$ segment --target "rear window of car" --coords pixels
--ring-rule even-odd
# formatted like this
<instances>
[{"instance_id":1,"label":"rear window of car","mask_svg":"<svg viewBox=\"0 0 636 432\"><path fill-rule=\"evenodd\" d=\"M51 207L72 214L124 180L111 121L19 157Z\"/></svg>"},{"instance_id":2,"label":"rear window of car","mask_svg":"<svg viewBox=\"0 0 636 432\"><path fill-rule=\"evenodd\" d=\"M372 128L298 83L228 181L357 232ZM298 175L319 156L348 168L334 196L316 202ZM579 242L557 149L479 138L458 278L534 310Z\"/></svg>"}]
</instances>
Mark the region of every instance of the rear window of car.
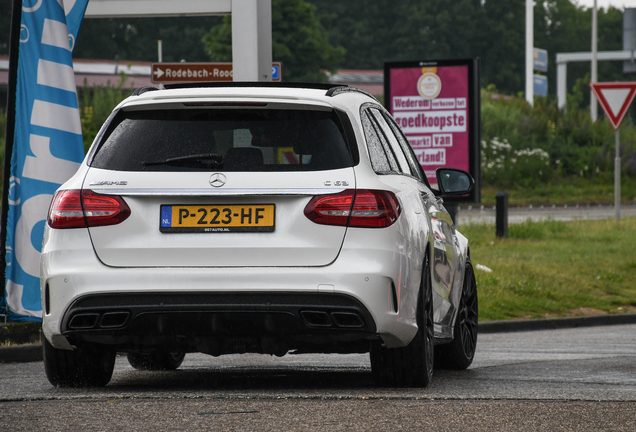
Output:
<instances>
[{"instance_id":1,"label":"rear window of car","mask_svg":"<svg viewBox=\"0 0 636 432\"><path fill-rule=\"evenodd\" d=\"M92 159L91 166L103 169L122 171L316 171L350 167L354 165L345 131L336 111L262 109L220 109L198 108L137 111L121 111L114 117Z\"/></svg>"}]
</instances>

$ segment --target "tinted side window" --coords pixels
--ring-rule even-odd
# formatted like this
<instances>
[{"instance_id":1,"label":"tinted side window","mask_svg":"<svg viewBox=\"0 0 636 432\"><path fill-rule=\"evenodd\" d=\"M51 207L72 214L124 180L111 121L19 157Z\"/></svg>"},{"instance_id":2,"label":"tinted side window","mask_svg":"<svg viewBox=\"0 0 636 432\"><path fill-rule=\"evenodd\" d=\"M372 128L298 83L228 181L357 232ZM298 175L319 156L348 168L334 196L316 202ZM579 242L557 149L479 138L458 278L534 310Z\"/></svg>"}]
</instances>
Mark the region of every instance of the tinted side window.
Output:
<instances>
[{"instance_id":1,"label":"tinted side window","mask_svg":"<svg viewBox=\"0 0 636 432\"><path fill-rule=\"evenodd\" d=\"M195 109L181 109L120 112L114 119L93 158L91 166L99 168L122 171L312 171L352 167L353 162L342 125L336 113L329 111L250 109L220 109L199 108Z\"/></svg>"},{"instance_id":2,"label":"tinted side window","mask_svg":"<svg viewBox=\"0 0 636 432\"><path fill-rule=\"evenodd\" d=\"M367 110L366 110L361 113L361 118L371 162L373 168L376 173L389 173L397 170L397 164L395 160L388 157L375 125L371 119Z\"/></svg>"},{"instance_id":3,"label":"tinted side window","mask_svg":"<svg viewBox=\"0 0 636 432\"><path fill-rule=\"evenodd\" d=\"M407 159L407 161L411 169L411 171L416 178L428 185L428 182L418 161L416 155L415 155L411 146L407 140L399 127L391 117L387 115L384 115L387 121L395 135Z\"/></svg>"},{"instance_id":4,"label":"tinted side window","mask_svg":"<svg viewBox=\"0 0 636 432\"><path fill-rule=\"evenodd\" d=\"M385 139L390 150L393 154L399 165L400 172L405 174L412 175L411 170L402 149L399 144L393 132L390 128L381 112L377 109L370 109L369 111L371 112Z\"/></svg>"}]
</instances>

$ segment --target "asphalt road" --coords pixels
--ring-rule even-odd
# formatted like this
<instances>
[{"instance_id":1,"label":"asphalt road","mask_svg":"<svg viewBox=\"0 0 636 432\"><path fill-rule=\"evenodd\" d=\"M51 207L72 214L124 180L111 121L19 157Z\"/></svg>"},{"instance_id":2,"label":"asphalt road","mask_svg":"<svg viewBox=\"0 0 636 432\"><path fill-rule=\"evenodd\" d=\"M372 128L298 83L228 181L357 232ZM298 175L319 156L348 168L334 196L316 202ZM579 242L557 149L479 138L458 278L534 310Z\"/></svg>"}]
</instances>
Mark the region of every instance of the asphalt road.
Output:
<instances>
[{"instance_id":1,"label":"asphalt road","mask_svg":"<svg viewBox=\"0 0 636 432\"><path fill-rule=\"evenodd\" d=\"M441 430L551 430L636 430L636 325L614 326L480 335L475 363L466 371L436 371L433 384L426 389L380 389L373 386L367 355L290 355L280 358L256 355L213 357L191 353L177 372L140 372L131 368L124 357L119 356L112 382L103 389L64 389L51 387L44 376L42 363L0 364L0 430L274 430L421 430L426 427Z\"/></svg>"}]
</instances>

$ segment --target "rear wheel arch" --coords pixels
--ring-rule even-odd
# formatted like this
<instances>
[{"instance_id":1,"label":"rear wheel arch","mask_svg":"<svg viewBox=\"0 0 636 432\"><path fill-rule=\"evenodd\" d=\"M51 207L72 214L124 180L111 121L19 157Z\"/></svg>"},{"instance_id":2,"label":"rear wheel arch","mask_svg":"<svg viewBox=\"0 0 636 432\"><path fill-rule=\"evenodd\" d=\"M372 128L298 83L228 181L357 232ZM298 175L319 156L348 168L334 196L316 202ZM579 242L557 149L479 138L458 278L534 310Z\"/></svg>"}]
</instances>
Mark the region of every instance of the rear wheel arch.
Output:
<instances>
[{"instance_id":1,"label":"rear wheel arch","mask_svg":"<svg viewBox=\"0 0 636 432\"><path fill-rule=\"evenodd\" d=\"M429 253L425 256L421 275L416 318L417 318L418 330L414 338L406 347L396 348L386 348L381 346L379 342L375 342L371 348L370 356L373 378L378 385L389 387L427 387L431 382L433 373L434 351L433 307L432 298L432 285Z\"/></svg>"}]
</instances>

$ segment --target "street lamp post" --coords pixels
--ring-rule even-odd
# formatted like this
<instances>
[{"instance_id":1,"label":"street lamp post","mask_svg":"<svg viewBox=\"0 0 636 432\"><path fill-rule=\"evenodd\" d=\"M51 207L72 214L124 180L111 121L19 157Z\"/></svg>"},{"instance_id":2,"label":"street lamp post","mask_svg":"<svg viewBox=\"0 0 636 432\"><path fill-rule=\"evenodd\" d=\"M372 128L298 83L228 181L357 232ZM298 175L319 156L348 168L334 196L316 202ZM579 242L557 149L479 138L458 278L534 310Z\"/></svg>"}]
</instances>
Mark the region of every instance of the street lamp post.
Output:
<instances>
[{"instance_id":1,"label":"street lamp post","mask_svg":"<svg viewBox=\"0 0 636 432\"><path fill-rule=\"evenodd\" d=\"M526 100L532 107L534 100L533 63L534 46L533 37L533 10L534 0L526 0L526 23L525 56L525 90Z\"/></svg>"},{"instance_id":2,"label":"street lamp post","mask_svg":"<svg viewBox=\"0 0 636 432\"><path fill-rule=\"evenodd\" d=\"M591 52L592 56L591 63L591 82L595 84L598 80L598 72L597 68L598 60L598 49L597 44L598 40L597 33L597 0L594 1L592 16L592 29ZM590 113L592 122L596 121L598 117L598 106L597 101L592 92L590 98Z\"/></svg>"}]
</instances>

